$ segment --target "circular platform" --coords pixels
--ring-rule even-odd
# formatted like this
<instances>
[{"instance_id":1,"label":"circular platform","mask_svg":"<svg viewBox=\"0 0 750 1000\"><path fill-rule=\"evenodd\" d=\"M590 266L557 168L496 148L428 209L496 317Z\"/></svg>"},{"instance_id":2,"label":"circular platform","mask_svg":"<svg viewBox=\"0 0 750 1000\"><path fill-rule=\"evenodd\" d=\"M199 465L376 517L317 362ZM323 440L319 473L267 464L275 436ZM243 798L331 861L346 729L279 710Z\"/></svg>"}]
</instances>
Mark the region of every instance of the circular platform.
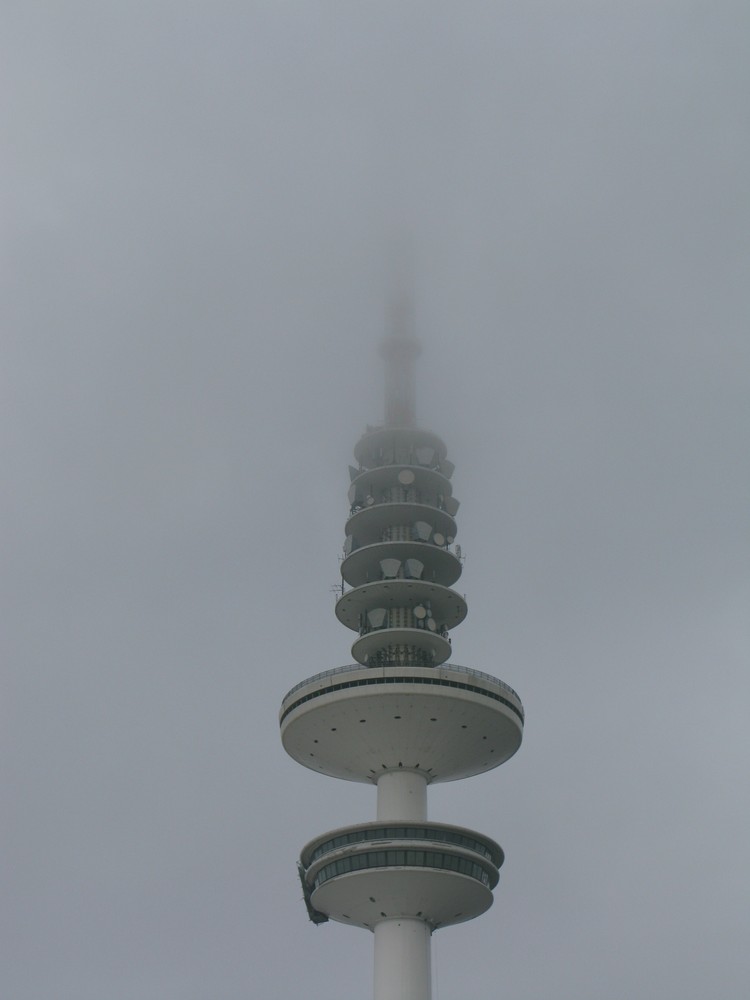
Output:
<instances>
[{"instance_id":1,"label":"circular platform","mask_svg":"<svg viewBox=\"0 0 750 1000\"><path fill-rule=\"evenodd\" d=\"M341 577L352 587L358 587L372 581L380 581L382 574L380 561L384 559L396 559L403 563L407 560L416 560L423 564L422 580L436 582L443 586L449 587L457 581L461 574L462 567L460 559L452 552L431 542L407 541L379 542L358 548L345 558L341 566Z\"/></svg>"},{"instance_id":2,"label":"circular platform","mask_svg":"<svg viewBox=\"0 0 750 1000\"><path fill-rule=\"evenodd\" d=\"M362 503L368 495L376 496L384 490L396 486L416 489L422 496L425 504L436 505L440 496L446 499L452 496L452 485L446 476L435 470L413 465L390 465L365 470L352 480L350 491L350 502L354 502L358 497Z\"/></svg>"},{"instance_id":3,"label":"circular platform","mask_svg":"<svg viewBox=\"0 0 750 1000\"><path fill-rule=\"evenodd\" d=\"M354 664L308 678L289 692L281 706L281 735L284 748L295 760L313 770L342 779L375 783L381 771L408 768L422 772L429 782L457 780L492 769L511 757L522 743L523 709L519 696L509 686L488 674L451 664L434 667L391 667L369 668Z\"/></svg>"},{"instance_id":4,"label":"circular platform","mask_svg":"<svg viewBox=\"0 0 750 1000\"><path fill-rule=\"evenodd\" d=\"M361 437L355 446L354 452L355 458L362 467L370 469L381 466L418 464L428 468L439 468L440 462L445 460L447 452L446 446L442 439L432 432L412 427L400 427L383 426L370 429ZM435 456L429 460L421 460L416 455L416 449L431 449ZM429 458L426 454L419 457L425 459Z\"/></svg>"},{"instance_id":5,"label":"circular platform","mask_svg":"<svg viewBox=\"0 0 750 1000\"><path fill-rule=\"evenodd\" d=\"M463 597L449 588L423 581L396 579L369 583L346 592L336 603L335 612L340 622L356 632L360 631L362 614L376 608L411 608L430 605L432 618L447 629L454 628L463 621L467 613L467 606Z\"/></svg>"},{"instance_id":6,"label":"circular platform","mask_svg":"<svg viewBox=\"0 0 750 1000\"><path fill-rule=\"evenodd\" d=\"M392 662L392 658L398 655L399 648L409 651L402 659L408 662L407 657L413 648L427 654L426 662L436 665L443 664L451 655L451 645L447 639L437 633L426 629L404 628L388 628L370 631L355 641L351 651L355 659L362 664L374 664L372 657L380 651L385 651L389 658L387 662Z\"/></svg>"},{"instance_id":7,"label":"circular platform","mask_svg":"<svg viewBox=\"0 0 750 1000\"><path fill-rule=\"evenodd\" d=\"M384 531L396 525L412 525L416 522L423 521L430 525L433 530L447 538L457 536L457 527L455 519L445 511L433 506L403 501L376 503L368 507L364 507L349 518L346 523L345 530L347 536L352 536L360 546L372 544L382 541Z\"/></svg>"}]
</instances>

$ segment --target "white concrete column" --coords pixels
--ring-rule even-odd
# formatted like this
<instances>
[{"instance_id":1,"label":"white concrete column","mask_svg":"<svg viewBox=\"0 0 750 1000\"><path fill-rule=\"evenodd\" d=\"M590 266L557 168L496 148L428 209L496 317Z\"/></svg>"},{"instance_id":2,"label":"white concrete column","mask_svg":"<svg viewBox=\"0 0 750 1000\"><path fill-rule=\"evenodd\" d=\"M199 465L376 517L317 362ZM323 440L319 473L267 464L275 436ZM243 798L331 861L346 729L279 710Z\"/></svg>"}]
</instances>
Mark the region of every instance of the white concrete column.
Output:
<instances>
[{"instance_id":1,"label":"white concrete column","mask_svg":"<svg viewBox=\"0 0 750 1000\"><path fill-rule=\"evenodd\" d=\"M374 929L374 1000L431 1000L430 928L424 922L417 919L398 918L379 922Z\"/></svg>"},{"instance_id":2,"label":"white concrete column","mask_svg":"<svg viewBox=\"0 0 750 1000\"><path fill-rule=\"evenodd\" d=\"M377 782L377 821L410 821L423 822L427 820L427 781L423 774L411 770L399 769L400 770L383 772Z\"/></svg>"}]
</instances>

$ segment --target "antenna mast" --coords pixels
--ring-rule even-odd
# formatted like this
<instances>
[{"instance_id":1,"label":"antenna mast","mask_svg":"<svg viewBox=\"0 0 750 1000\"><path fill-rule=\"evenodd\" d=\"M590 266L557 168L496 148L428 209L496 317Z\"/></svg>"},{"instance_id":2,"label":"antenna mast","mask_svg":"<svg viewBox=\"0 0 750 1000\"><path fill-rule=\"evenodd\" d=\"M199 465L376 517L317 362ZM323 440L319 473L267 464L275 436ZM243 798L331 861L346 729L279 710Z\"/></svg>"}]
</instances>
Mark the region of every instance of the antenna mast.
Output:
<instances>
[{"instance_id":1,"label":"antenna mast","mask_svg":"<svg viewBox=\"0 0 750 1000\"><path fill-rule=\"evenodd\" d=\"M385 361L385 410L384 417L386 426L407 428L416 426L416 359L422 350L414 334L414 313L412 299L403 292L391 304L389 321L390 331L381 346L381 354Z\"/></svg>"}]
</instances>

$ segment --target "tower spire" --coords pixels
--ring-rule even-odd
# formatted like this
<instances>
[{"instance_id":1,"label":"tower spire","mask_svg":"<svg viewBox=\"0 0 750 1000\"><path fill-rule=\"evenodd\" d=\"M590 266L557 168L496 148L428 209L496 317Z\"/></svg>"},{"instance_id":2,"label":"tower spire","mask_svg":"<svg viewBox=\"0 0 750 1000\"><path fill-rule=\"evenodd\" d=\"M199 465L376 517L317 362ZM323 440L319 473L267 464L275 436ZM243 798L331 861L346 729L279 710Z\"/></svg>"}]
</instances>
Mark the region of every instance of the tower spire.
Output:
<instances>
[{"instance_id":1,"label":"tower spire","mask_svg":"<svg viewBox=\"0 0 750 1000\"><path fill-rule=\"evenodd\" d=\"M422 350L414 334L414 313L412 297L402 290L390 303L388 333L381 345L381 354L385 362L385 405L384 420L386 425L392 427L414 427L416 423L416 359Z\"/></svg>"}]
</instances>

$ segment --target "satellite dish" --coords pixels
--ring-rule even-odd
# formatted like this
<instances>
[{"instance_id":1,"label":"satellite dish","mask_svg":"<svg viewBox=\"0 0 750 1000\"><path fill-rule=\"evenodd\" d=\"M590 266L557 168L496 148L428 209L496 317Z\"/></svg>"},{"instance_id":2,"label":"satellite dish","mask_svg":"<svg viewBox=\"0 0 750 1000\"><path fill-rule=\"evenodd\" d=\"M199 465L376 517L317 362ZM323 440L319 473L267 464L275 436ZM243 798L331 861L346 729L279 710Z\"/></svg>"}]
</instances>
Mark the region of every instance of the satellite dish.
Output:
<instances>
[{"instance_id":1,"label":"satellite dish","mask_svg":"<svg viewBox=\"0 0 750 1000\"><path fill-rule=\"evenodd\" d=\"M455 471L455 465L447 459L443 459L440 464L440 471L446 478L450 479Z\"/></svg>"},{"instance_id":2,"label":"satellite dish","mask_svg":"<svg viewBox=\"0 0 750 1000\"><path fill-rule=\"evenodd\" d=\"M427 467L431 467L434 463L435 455L435 448L429 447L420 447L415 449L416 458L419 465Z\"/></svg>"},{"instance_id":3,"label":"satellite dish","mask_svg":"<svg viewBox=\"0 0 750 1000\"><path fill-rule=\"evenodd\" d=\"M413 610L414 617L420 620L424 620L427 616L427 612L426 608L421 605L417 605Z\"/></svg>"},{"instance_id":4,"label":"satellite dish","mask_svg":"<svg viewBox=\"0 0 750 1000\"><path fill-rule=\"evenodd\" d=\"M409 469L402 469L398 474L398 479L399 483L405 486L413 484L415 480L415 476L414 472Z\"/></svg>"},{"instance_id":5,"label":"satellite dish","mask_svg":"<svg viewBox=\"0 0 750 1000\"><path fill-rule=\"evenodd\" d=\"M454 540L454 536L446 536L446 541L448 545L449 545L453 544Z\"/></svg>"},{"instance_id":6,"label":"satellite dish","mask_svg":"<svg viewBox=\"0 0 750 1000\"><path fill-rule=\"evenodd\" d=\"M366 505L368 506L372 506L375 502L375 498L371 495L368 494L365 500Z\"/></svg>"},{"instance_id":7,"label":"satellite dish","mask_svg":"<svg viewBox=\"0 0 750 1000\"><path fill-rule=\"evenodd\" d=\"M448 514L453 517L457 512L461 503L453 497L448 497L445 502L445 508Z\"/></svg>"},{"instance_id":8,"label":"satellite dish","mask_svg":"<svg viewBox=\"0 0 750 1000\"><path fill-rule=\"evenodd\" d=\"M434 633L437 629L437 623L433 618L429 618L426 623L428 629Z\"/></svg>"},{"instance_id":9,"label":"satellite dish","mask_svg":"<svg viewBox=\"0 0 750 1000\"><path fill-rule=\"evenodd\" d=\"M446 540L444 536L440 533L436 532L433 536L433 541L435 545L441 546L445 545Z\"/></svg>"}]
</instances>

